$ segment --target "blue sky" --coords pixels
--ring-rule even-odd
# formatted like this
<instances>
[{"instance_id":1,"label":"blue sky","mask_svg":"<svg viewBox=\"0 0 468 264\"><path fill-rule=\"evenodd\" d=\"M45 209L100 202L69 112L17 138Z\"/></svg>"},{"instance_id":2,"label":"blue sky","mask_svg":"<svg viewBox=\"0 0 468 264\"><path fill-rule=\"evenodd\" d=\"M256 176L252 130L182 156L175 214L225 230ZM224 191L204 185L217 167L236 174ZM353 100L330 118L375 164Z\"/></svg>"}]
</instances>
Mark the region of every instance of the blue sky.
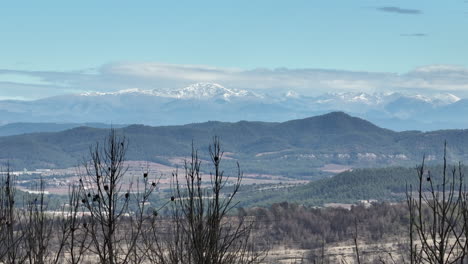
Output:
<instances>
[{"instance_id":1,"label":"blue sky","mask_svg":"<svg viewBox=\"0 0 468 264\"><path fill-rule=\"evenodd\" d=\"M288 71L288 80L300 73L299 79L281 85L307 92L320 86L305 80L323 70L336 71L336 78L328 77L329 81L349 80L344 77L357 72L359 81L370 81L364 77L366 71L372 73L371 80L382 78L379 83L373 83L370 90L391 89L392 85L385 85L383 80L401 75L406 76L439 64L436 74L431 75L429 81L438 76L438 83L413 86L419 90L432 89L437 85L448 91L466 92L465 86L460 86L468 77L468 0L406 0L402 1L382 0L274 1L270 0L200 1L43 1L8 1L3 3L0 12L1 21L0 98L14 98L33 99L56 94L86 90L112 90L131 87L154 88L161 86L172 88L195 81L223 81L223 84L269 88L268 81L262 82L261 76L247 80L241 85L238 72L243 76L264 71L269 72L268 78L277 78L277 72ZM159 75L150 77L140 74L148 70L148 65L167 66L166 72L176 68L180 71L175 79ZM187 78L181 68L197 69L199 73L187 72L187 76L213 70L230 73L228 77ZM128 72L116 74L115 69L128 69L130 67L139 74L129 76ZM451 77L441 76L441 68L445 73L449 68ZM126 85L116 84L123 79ZM369 89L365 84L362 89Z\"/></svg>"}]
</instances>

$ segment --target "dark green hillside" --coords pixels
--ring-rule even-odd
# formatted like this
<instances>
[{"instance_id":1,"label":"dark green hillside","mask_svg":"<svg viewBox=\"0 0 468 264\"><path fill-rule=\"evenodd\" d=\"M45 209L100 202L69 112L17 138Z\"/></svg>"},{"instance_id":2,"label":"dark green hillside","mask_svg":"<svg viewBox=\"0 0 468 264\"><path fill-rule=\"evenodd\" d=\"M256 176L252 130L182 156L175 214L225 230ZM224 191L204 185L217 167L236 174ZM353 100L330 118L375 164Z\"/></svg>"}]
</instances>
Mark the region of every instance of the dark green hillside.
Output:
<instances>
[{"instance_id":1,"label":"dark green hillside","mask_svg":"<svg viewBox=\"0 0 468 264\"><path fill-rule=\"evenodd\" d=\"M467 153L462 149L466 149L468 145L468 130L466 129L462 130L458 129L456 130L442 130L434 131L423 133L422 132L416 133L410 133L409 135L400 137L397 141L397 143L403 146L411 146L413 150L413 153L423 153L427 155L437 155L440 159L441 153L440 148L435 148L434 145L435 142L442 142L446 140L448 143L448 158L454 162L459 161L463 161L467 160Z\"/></svg>"},{"instance_id":2,"label":"dark green hillside","mask_svg":"<svg viewBox=\"0 0 468 264\"><path fill-rule=\"evenodd\" d=\"M405 199L406 184L410 185L417 186L417 172L415 168L391 167L387 168L379 168L357 169L350 171L343 172L332 177L319 180L303 185L294 187L280 188L283 186L259 186L256 192L250 189L254 187L246 187L247 190L243 196L242 205L246 207L258 205L270 205L274 203L286 202L320 206L326 203L355 203L361 200L396 201L401 201ZM440 180L442 173L442 166L437 166L429 168L435 181Z\"/></svg>"},{"instance_id":3,"label":"dark green hillside","mask_svg":"<svg viewBox=\"0 0 468 264\"><path fill-rule=\"evenodd\" d=\"M417 176L416 169L412 168L394 167L389 168L363 169L357 169L341 173L331 178L324 179L299 187L288 195L287 198L296 201L303 201L311 203L344 202L355 202L358 200L366 200L370 199L379 200L400 200L403 198L407 182L414 185L417 181Z\"/></svg>"},{"instance_id":4,"label":"dark green hillside","mask_svg":"<svg viewBox=\"0 0 468 264\"><path fill-rule=\"evenodd\" d=\"M437 131L425 133L414 131L400 133L380 128L367 121L339 112L334 112L325 115L280 123L252 122L243 121L234 123L218 122L210 122L180 126L153 127L140 125L134 125L119 129L130 141L128 160L146 160L167 163L167 158L176 156L185 157L190 153L192 141L200 150L200 154L206 158L208 145L214 135L221 136L223 148L233 158L239 161L245 173L275 174L308 179L315 179L327 174L317 170L326 164L335 164L358 167L411 166L419 162L423 154L436 155L430 159L440 158L443 141L447 138L449 145L449 158L455 161L468 159L468 130ZM0 137L0 160L10 160L15 169L23 169L65 167L76 165L87 153L89 146L95 142L103 139L108 132L106 129L80 127L60 132L50 133L38 133L4 137ZM225 160L227 168L234 165L234 160Z\"/></svg>"},{"instance_id":5,"label":"dark green hillside","mask_svg":"<svg viewBox=\"0 0 468 264\"><path fill-rule=\"evenodd\" d=\"M297 147L318 148L324 151L338 152L361 151L380 151L383 147L387 146L393 149L394 145L394 138L397 133L386 129L380 128L365 120L353 117L341 112L334 112L322 116L290 121L279 124L276 128L277 134L281 134L288 137L290 143Z\"/></svg>"}]
</instances>

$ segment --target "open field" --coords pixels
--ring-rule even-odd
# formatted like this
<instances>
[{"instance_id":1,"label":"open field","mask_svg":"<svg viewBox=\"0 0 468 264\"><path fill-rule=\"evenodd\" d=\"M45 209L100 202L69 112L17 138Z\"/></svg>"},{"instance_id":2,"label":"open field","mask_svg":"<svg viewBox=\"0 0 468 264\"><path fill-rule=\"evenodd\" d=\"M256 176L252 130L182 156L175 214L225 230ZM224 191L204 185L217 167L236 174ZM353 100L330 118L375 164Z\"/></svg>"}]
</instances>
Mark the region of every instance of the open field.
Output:
<instances>
[{"instance_id":1,"label":"open field","mask_svg":"<svg viewBox=\"0 0 468 264\"><path fill-rule=\"evenodd\" d=\"M78 183L79 179L86 175L86 170L83 165L78 167L71 167L63 169L39 169L32 171L15 171L11 174L18 176L18 189L25 191L33 191L36 187L41 177L45 180L45 191L51 194L63 195L68 193L69 186L74 183ZM161 163L142 161L127 161L126 164L128 167L125 177L124 189L130 186L130 182L135 182L142 177L144 172L148 172L150 180L158 183L159 189L165 190L170 188L173 174L177 170L181 175L183 171L184 158L180 157L176 157L170 160L175 163L172 167ZM244 174L243 185L260 184L287 184L294 185L307 183L307 180L294 179L277 175L253 173ZM205 173L202 175L207 186L210 182L209 173ZM227 176L236 176L229 172L225 172ZM203 163L208 163L208 160Z\"/></svg>"}]
</instances>

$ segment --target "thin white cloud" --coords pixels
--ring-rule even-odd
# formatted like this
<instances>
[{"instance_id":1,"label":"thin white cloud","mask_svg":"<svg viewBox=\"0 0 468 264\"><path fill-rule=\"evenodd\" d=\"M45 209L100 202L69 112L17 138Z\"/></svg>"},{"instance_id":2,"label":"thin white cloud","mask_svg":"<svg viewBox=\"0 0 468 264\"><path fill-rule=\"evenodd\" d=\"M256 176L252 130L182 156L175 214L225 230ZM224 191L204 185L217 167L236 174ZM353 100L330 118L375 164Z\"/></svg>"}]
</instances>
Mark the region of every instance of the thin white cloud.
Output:
<instances>
[{"instance_id":1,"label":"thin white cloud","mask_svg":"<svg viewBox=\"0 0 468 264\"><path fill-rule=\"evenodd\" d=\"M209 79L214 80L227 79L232 75L241 72L241 70L235 69L215 68L215 67L195 65L178 65L154 63L118 63L116 64L109 64L102 67L102 73L126 76L131 76L145 78L160 79L158 78L188 80L192 81L197 80L201 81Z\"/></svg>"},{"instance_id":2,"label":"thin white cloud","mask_svg":"<svg viewBox=\"0 0 468 264\"><path fill-rule=\"evenodd\" d=\"M36 76L32 76L23 74L7 73L3 73L5 74L0 74L0 82L19 83L34 85L40 85L49 84L46 82L41 78Z\"/></svg>"},{"instance_id":3,"label":"thin white cloud","mask_svg":"<svg viewBox=\"0 0 468 264\"><path fill-rule=\"evenodd\" d=\"M338 70L310 69L290 69L286 68L270 69L263 68L248 70L197 65L181 65L145 62L146 63L130 62L128 63L119 63L107 64L93 71L57 72L0 70L0 97L6 98L21 97L33 99L70 92L83 91L114 91L131 88L150 89L176 89L198 82L216 82L230 88L272 91L283 91L294 90L303 94L316 94L333 91L381 92L385 91L414 90L431 93L449 91L468 95L468 68L455 65L428 65L417 68L405 74L378 72L362 72ZM15 75L14 79L8 78Z\"/></svg>"}]
</instances>

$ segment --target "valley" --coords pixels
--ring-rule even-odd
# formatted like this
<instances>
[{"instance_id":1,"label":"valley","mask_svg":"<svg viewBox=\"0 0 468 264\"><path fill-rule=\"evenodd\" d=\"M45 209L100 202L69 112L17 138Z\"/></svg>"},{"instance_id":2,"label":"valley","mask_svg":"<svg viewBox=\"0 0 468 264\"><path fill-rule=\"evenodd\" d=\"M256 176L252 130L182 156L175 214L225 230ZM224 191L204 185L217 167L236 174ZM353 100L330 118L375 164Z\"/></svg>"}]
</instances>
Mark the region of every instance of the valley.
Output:
<instances>
[{"instance_id":1,"label":"valley","mask_svg":"<svg viewBox=\"0 0 468 264\"><path fill-rule=\"evenodd\" d=\"M18 189L24 192L35 192L41 181L44 183L44 189L48 194L61 195L68 195L70 186L78 184L80 179L86 175L86 168L83 166L78 166L61 169L36 169L32 171L25 170L19 171L10 171L10 174L16 177ZM177 164L173 164L170 166L158 163L145 161L128 161L126 174L124 180L123 188L129 188L132 183L143 175L146 171L157 184L159 190L168 191L171 187L173 177L172 174L177 171L183 172L184 168L183 159L172 158L171 160L176 160L181 161ZM250 185L269 186L267 187L259 187L260 190L286 188L300 185L308 183L308 181L275 175L263 174L251 174L245 173L242 181L244 185ZM202 184L206 188L210 183L208 177L210 175L205 175L207 181ZM0 175L5 174L5 172L0 172ZM228 182L228 186L233 183Z\"/></svg>"}]
</instances>

